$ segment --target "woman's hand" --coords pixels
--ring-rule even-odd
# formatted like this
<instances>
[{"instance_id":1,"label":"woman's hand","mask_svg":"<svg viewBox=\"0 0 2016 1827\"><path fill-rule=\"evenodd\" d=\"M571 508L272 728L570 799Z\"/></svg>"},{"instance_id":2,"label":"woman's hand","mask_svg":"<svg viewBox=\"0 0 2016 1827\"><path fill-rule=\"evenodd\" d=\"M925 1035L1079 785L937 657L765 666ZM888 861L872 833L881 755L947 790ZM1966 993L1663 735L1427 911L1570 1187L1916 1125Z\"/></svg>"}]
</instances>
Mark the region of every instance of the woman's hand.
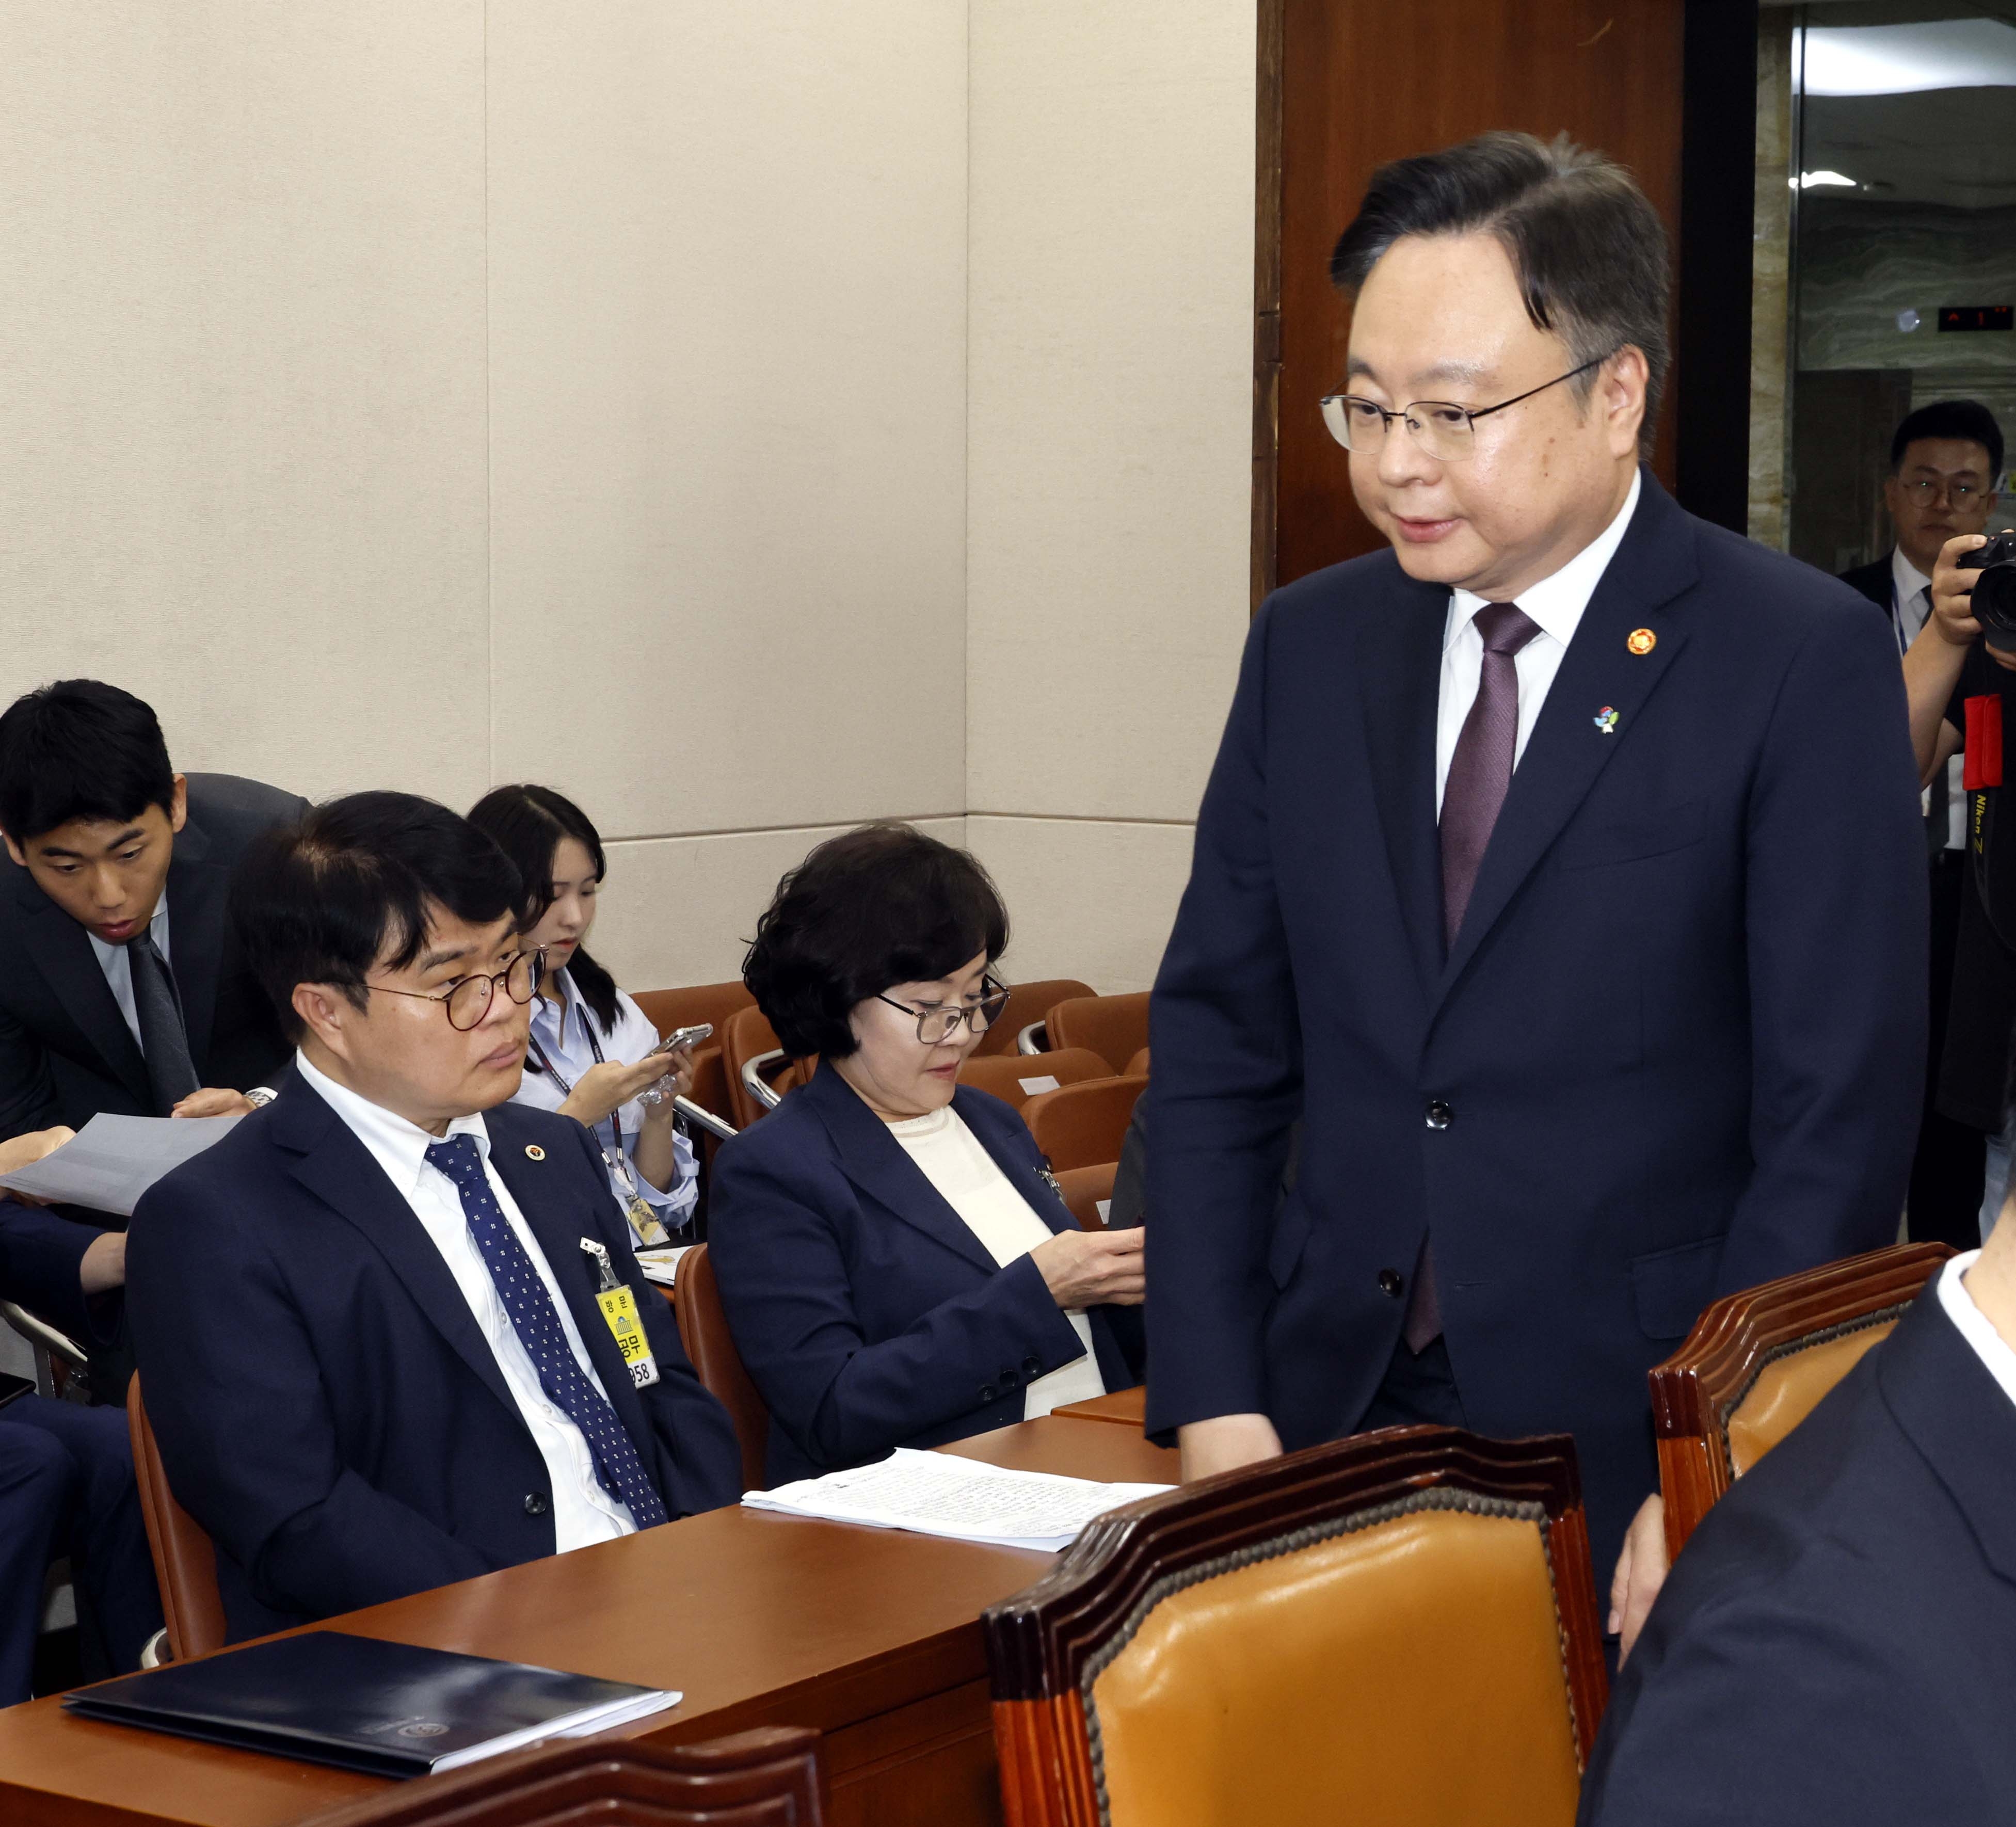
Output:
<instances>
[{"instance_id":1,"label":"woman's hand","mask_svg":"<svg viewBox=\"0 0 2016 1827\"><path fill-rule=\"evenodd\" d=\"M1029 1253L1060 1309L1073 1310L1105 1304L1134 1305L1143 1304L1145 1293L1144 1230L1138 1227L1110 1232L1066 1231Z\"/></svg>"},{"instance_id":2,"label":"woman's hand","mask_svg":"<svg viewBox=\"0 0 2016 1827\"><path fill-rule=\"evenodd\" d=\"M645 1106L642 1119L646 1126L669 1127L677 1114L672 1100L674 1095L690 1097L696 1071L692 1049L689 1047L652 1056L657 1061L661 1075L668 1078L662 1101Z\"/></svg>"},{"instance_id":3,"label":"woman's hand","mask_svg":"<svg viewBox=\"0 0 2016 1827\"><path fill-rule=\"evenodd\" d=\"M665 1076L671 1067L671 1056L652 1055L633 1064L612 1060L596 1063L584 1074L560 1107L561 1112L592 1127ZM661 1108L670 1110L669 1102Z\"/></svg>"}]
</instances>

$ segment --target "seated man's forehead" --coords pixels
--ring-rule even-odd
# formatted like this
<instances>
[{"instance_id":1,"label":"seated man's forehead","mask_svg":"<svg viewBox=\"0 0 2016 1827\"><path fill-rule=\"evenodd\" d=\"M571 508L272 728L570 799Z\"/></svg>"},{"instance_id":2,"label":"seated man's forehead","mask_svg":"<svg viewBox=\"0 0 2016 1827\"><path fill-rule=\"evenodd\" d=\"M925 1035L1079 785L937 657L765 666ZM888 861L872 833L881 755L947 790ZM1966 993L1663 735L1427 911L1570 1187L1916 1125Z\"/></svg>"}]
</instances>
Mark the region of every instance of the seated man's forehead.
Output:
<instances>
[{"instance_id":1,"label":"seated man's forehead","mask_svg":"<svg viewBox=\"0 0 2016 1827\"><path fill-rule=\"evenodd\" d=\"M509 914L488 922L471 922L432 904L426 911L427 922L419 945L408 969L420 972L448 969L452 966L466 971L493 964L502 954L519 949L519 936L515 920ZM405 948L395 941L387 945L383 956L395 956Z\"/></svg>"}]
</instances>

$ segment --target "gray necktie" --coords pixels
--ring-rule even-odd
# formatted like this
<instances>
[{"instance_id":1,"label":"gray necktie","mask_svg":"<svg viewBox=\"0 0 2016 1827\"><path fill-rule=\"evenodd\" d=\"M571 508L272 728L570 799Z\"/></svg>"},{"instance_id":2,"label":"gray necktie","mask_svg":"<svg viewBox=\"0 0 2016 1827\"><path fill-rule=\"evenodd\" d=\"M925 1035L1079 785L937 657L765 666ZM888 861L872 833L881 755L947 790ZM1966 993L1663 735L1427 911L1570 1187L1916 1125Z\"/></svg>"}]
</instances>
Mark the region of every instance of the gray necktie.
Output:
<instances>
[{"instance_id":1,"label":"gray necktie","mask_svg":"<svg viewBox=\"0 0 2016 1827\"><path fill-rule=\"evenodd\" d=\"M1519 721L1516 655L1540 630L1513 603L1489 603L1478 610L1474 620L1485 645L1478 693L1462 727L1445 786L1440 822L1445 945L1454 948L1489 840L1510 784ZM1419 1353L1442 1332L1431 1239L1424 1238L1403 1325L1403 1336L1410 1350Z\"/></svg>"},{"instance_id":2,"label":"gray necktie","mask_svg":"<svg viewBox=\"0 0 2016 1827\"><path fill-rule=\"evenodd\" d=\"M191 1058L179 998L170 967L146 930L126 944L141 1043L157 1116L168 1116L177 1102L200 1088L200 1083Z\"/></svg>"}]
</instances>

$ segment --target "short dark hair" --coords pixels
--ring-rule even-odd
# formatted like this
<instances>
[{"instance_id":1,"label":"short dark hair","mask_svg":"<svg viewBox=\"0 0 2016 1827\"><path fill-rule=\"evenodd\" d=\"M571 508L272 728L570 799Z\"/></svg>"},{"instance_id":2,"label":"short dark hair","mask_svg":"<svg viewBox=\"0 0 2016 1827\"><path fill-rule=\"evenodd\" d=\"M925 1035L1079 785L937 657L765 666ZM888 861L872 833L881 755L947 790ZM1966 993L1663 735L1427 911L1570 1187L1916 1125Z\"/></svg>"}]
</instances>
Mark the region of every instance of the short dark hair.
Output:
<instances>
[{"instance_id":1,"label":"short dark hair","mask_svg":"<svg viewBox=\"0 0 2016 1827\"><path fill-rule=\"evenodd\" d=\"M149 705L120 688L90 678L58 681L23 695L0 716L0 828L20 844L77 819L126 822L138 818L150 804L172 812L175 775L158 720Z\"/></svg>"},{"instance_id":2,"label":"short dark hair","mask_svg":"<svg viewBox=\"0 0 2016 1827\"><path fill-rule=\"evenodd\" d=\"M844 1058L857 1048L848 1016L855 1005L898 984L942 979L983 951L990 963L1006 949L1007 915L992 879L973 857L899 822L869 823L820 844L781 880L744 959L743 980L789 1055Z\"/></svg>"},{"instance_id":3,"label":"short dark hair","mask_svg":"<svg viewBox=\"0 0 2016 1827\"><path fill-rule=\"evenodd\" d=\"M1559 334L1576 364L1593 363L1628 345L1642 351L1648 371L1640 449L1650 451L1671 353L1668 329L1670 283L1668 237L1661 219L1628 170L1600 153L1575 146L1564 133L1548 144L1528 134L1494 131L1440 151L1393 162L1375 171L1356 216L1337 242L1329 271L1336 286L1355 293L1391 245L1404 236L1490 232L1510 255L1529 319L1540 329ZM1577 398L1586 404L1597 379L1593 371L1572 383Z\"/></svg>"},{"instance_id":4,"label":"short dark hair","mask_svg":"<svg viewBox=\"0 0 2016 1827\"><path fill-rule=\"evenodd\" d=\"M1919 440L1942 439L1972 441L1982 444L1989 456L1989 487L1993 488L2002 472L2005 453L2004 436L1992 410L1977 401L1958 399L1934 402L1913 410L1900 422L1892 441L1889 469L1893 476L1899 471L1909 444Z\"/></svg>"},{"instance_id":5,"label":"short dark hair","mask_svg":"<svg viewBox=\"0 0 2016 1827\"><path fill-rule=\"evenodd\" d=\"M606 854L595 825L574 803L552 789L531 784L515 784L492 789L467 814L470 822L491 838L510 859L522 884L520 924L529 933L551 906L553 858L561 839L571 836L581 843L591 856L595 879L599 883L607 872ZM581 947L577 948L567 968L571 978L606 1033L614 1027L617 1014L617 988L612 975Z\"/></svg>"},{"instance_id":6,"label":"short dark hair","mask_svg":"<svg viewBox=\"0 0 2016 1827\"><path fill-rule=\"evenodd\" d=\"M250 966L272 1001L288 1037L298 1041L304 1027L291 1004L297 984L321 982L340 987L355 1006L364 1008L365 973L380 960L394 970L411 964L425 944L431 911L437 908L474 925L517 915L522 889L516 872L498 845L466 820L431 800L405 793L375 790L349 795L311 808L297 822L272 827L253 841L239 861L230 891L231 914Z\"/></svg>"}]
</instances>

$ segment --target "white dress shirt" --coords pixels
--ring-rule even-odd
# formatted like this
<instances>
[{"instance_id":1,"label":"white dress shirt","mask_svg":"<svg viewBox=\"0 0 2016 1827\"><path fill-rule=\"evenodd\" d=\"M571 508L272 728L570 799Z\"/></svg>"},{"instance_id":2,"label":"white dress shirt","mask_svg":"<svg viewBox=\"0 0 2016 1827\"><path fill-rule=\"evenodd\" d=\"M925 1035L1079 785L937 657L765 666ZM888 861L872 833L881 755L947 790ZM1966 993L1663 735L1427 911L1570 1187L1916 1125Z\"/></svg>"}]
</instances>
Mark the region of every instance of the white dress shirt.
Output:
<instances>
[{"instance_id":1,"label":"white dress shirt","mask_svg":"<svg viewBox=\"0 0 2016 1827\"><path fill-rule=\"evenodd\" d=\"M1982 1254L1978 1249L1952 1257L1943 1265L1938 1283L1938 1297L1946 1315L2013 1404L2016 1402L2016 1352L1976 1305L1964 1284L1963 1277Z\"/></svg>"},{"instance_id":2,"label":"white dress shirt","mask_svg":"<svg viewBox=\"0 0 2016 1827\"><path fill-rule=\"evenodd\" d=\"M1892 564L1893 595L1889 612L1901 656L1921 631L1931 614L1931 579L1917 568L1899 548L1893 547ZM1945 847L1952 850L1964 849L1966 843L1967 797L1964 786L1964 757L1957 753L1947 763L1946 807L1948 825ZM1929 789L1923 797L1926 811L1930 811Z\"/></svg>"},{"instance_id":3,"label":"white dress shirt","mask_svg":"<svg viewBox=\"0 0 2016 1827\"><path fill-rule=\"evenodd\" d=\"M1517 606L1539 629L1514 657L1519 704L1514 764L1517 765L1564 654L1598 584L1622 541L1640 498L1643 478L1634 472L1629 495L1616 516L1600 534L1553 574L1518 594ZM1447 613L1441 668L1436 743L1436 804L1438 818L1446 782L1461 730L1479 691L1484 647L1474 618L1490 599L1460 588L1453 591Z\"/></svg>"},{"instance_id":4,"label":"white dress shirt","mask_svg":"<svg viewBox=\"0 0 2016 1827\"><path fill-rule=\"evenodd\" d=\"M304 1081L322 1096L369 1152L437 1248L477 1322L547 1469L557 1552L635 1532L628 1506L601 1488L589 1444L565 1412L546 1397L532 1362L496 1292L452 1181L424 1158L436 1137L328 1077L297 1052L294 1063ZM446 1135L473 1137L491 1193L546 1288L574 1357L591 1383L607 1397L552 1268L510 1193L491 1164L489 1138L480 1113L454 1119Z\"/></svg>"},{"instance_id":5,"label":"white dress shirt","mask_svg":"<svg viewBox=\"0 0 2016 1827\"><path fill-rule=\"evenodd\" d=\"M1019 1192L950 1105L923 1117L888 1124L891 1132L1000 1266L1004 1268L1049 1241L1053 1234ZM1083 1355L1026 1385L1024 1419L1039 1419L1057 1407L1106 1394L1089 1321L1083 1311L1066 1309L1065 1315L1084 1346Z\"/></svg>"},{"instance_id":6,"label":"white dress shirt","mask_svg":"<svg viewBox=\"0 0 2016 1827\"><path fill-rule=\"evenodd\" d=\"M123 944L110 944L87 929L87 937L124 1020L137 1044L142 1038L132 987L131 957ZM148 926L149 935L164 960L171 962L167 898L164 891Z\"/></svg>"}]
</instances>

